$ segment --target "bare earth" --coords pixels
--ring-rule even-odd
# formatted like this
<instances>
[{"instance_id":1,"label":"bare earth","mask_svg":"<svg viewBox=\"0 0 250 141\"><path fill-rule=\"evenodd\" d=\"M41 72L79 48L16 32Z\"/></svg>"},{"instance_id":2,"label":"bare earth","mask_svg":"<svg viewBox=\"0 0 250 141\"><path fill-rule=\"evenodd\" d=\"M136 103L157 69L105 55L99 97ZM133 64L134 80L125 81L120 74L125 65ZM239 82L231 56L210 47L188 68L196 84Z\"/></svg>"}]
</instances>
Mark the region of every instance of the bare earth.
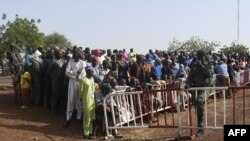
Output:
<instances>
[{"instance_id":1,"label":"bare earth","mask_svg":"<svg viewBox=\"0 0 250 141\"><path fill-rule=\"evenodd\" d=\"M45 108L41 107L32 106L27 109L20 109L19 105L14 104L14 98L12 89L1 89L0 92L0 141L33 141L31 140L40 141L59 141L64 140L66 141L77 140L81 141L84 140L82 136L82 123L79 121L73 120L70 125L70 127L66 129L62 128L64 121L65 117L61 114L57 115L46 112ZM175 137L177 137L177 129L171 128L149 128L145 129L140 129L118 130L124 137L116 140L170 140L174 140ZM223 130L219 129L215 130L210 129L206 129L204 137L193 139L199 141L223 141ZM243 105L241 97L237 95L241 101L236 103L237 107L236 109L237 113L236 112L237 117L236 120L238 123L242 123L242 105ZM246 101L246 124L250 122L249 98L249 94L247 94ZM232 123L232 110L227 112L227 123ZM217 108L219 112L222 109L223 105L222 101L218 100L216 110ZM190 131L185 129L186 130L182 130L182 135L186 136L190 135ZM213 121L214 116L209 116L208 124L214 124ZM213 103L209 103L208 116L210 111L214 109ZM226 105L232 109L232 99L228 100ZM220 116L218 114L218 125L222 124L223 118L219 118ZM102 136L97 136L95 140L102 140L105 138ZM185 117L185 113L183 111L183 117Z\"/></svg>"}]
</instances>

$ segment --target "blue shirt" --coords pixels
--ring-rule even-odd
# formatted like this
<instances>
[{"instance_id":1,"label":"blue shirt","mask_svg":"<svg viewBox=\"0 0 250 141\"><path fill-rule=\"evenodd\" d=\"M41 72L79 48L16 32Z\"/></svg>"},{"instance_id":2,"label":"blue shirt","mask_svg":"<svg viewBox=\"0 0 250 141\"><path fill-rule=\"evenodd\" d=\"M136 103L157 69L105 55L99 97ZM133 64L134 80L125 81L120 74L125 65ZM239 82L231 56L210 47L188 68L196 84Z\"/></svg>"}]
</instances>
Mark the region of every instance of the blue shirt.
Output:
<instances>
[{"instance_id":1,"label":"blue shirt","mask_svg":"<svg viewBox=\"0 0 250 141\"><path fill-rule=\"evenodd\" d=\"M224 63L220 64L219 64L215 66L216 74L219 74L223 76L229 76L227 65Z\"/></svg>"},{"instance_id":2,"label":"blue shirt","mask_svg":"<svg viewBox=\"0 0 250 141\"><path fill-rule=\"evenodd\" d=\"M34 57L33 54L30 54L26 53L25 56L25 63L30 67L32 65L33 57Z\"/></svg>"},{"instance_id":3,"label":"blue shirt","mask_svg":"<svg viewBox=\"0 0 250 141\"><path fill-rule=\"evenodd\" d=\"M152 66L151 70L152 68L151 73L151 75L156 75L157 79L160 80L161 80L161 74L162 76L161 67L160 65L156 65Z\"/></svg>"}]
</instances>

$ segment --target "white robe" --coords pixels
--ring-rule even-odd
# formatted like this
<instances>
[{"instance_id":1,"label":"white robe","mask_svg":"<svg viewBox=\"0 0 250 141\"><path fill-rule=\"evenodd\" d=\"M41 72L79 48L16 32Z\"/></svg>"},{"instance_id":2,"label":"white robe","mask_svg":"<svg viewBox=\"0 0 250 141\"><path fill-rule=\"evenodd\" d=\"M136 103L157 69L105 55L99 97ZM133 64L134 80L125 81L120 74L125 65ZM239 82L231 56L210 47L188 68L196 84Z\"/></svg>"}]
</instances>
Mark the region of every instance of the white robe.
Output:
<instances>
[{"instance_id":1,"label":"white robe","mask_svg":"<svg viewBox=\"0 0 250 141\"><path fill-rule=\"evenodd\" d=\"M82 113L82 106L80 97L78 93L79 81L81 79L84 77L85 77L86 73L85 71L86 63L85 61L80 60L77 62L76 63L74 59L71 59L68 63L65 74L69 77L68 95L67 109L66 114L66 119L69 120L71 119L74 109L77 109L77 119L81 119ZM79 70L82 69L82 71L79 76L78 74L77 76L77 71Z\"/></svg>"}]
</instances>

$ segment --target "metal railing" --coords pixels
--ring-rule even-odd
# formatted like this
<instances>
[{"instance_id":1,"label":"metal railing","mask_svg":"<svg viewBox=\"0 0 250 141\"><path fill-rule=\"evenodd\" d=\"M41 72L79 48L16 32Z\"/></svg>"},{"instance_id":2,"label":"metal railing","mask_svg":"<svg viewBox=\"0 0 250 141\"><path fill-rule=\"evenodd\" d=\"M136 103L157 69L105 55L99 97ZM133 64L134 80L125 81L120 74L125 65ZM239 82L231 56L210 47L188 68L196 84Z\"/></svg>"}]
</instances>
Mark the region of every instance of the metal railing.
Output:
<instances>
[{"instance_id":1,"label":"metal railing","mask_svg":"<svg viewBox=\"0 0 250 141\"><path fill-rule=\"evenodd\" d=\"M185 90L178 87L171 87L167 88L162 85L153 85L151 89L146 91L122 92L113 93L106 96L104 100L104 109L106 132L108 138L113 137L111 130L117 131L117 129L149 128L176 128L180 138L182 129L189 129L192 136L193 130L201 128L197 124L198 117L197 116L197 108L189 96L184 98L181 92L192 93L192 98L196 99L199 93L202 91L204 95L204 120L202 129L224 129L224 124L243 124L250 123L250 116L247 112L250 98L247 92L250 87L198 87ZM158 97L162 102L159 107L155 107L154 100ZM176 105L172 96L175 92L177 99ZM211 95L211 91L218 91L219 93ZM186 110L182 111L181 108L185 104Z\"/></svg>"}]
</instances>

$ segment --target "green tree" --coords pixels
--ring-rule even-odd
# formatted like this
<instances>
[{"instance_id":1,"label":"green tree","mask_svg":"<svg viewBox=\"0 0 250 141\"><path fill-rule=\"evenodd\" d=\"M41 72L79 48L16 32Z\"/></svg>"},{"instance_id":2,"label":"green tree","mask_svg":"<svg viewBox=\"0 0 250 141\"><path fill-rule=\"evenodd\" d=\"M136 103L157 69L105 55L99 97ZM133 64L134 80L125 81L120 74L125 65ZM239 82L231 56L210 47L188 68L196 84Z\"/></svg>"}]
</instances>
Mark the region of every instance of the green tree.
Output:
<instances>
[{"instance_id":1,"label":"green tree","mask_svg":"<svg viewBox=\"0 0 250 141\"><path fill-rule=\"evenodd\" d=\"M44 37L45 48L46 47L56 47L56 46L60 48L64 48L72 46L71 45L71 44L65 36L60 34L56 32L53 33L48 35Z\"/></svg>"},{"instance_id":2,"label":"green tree","mask_svg":"<svg viewBox=\"0 0 250 141\"><path fill-rule=\"evenodd\" d=\"M170 52L177 51L182 51L182 49L183 43L179 41L174 38L173 40L168 43L168 48L166 49Z\"/></svg>"},{"instance_id":3,"label":"green tree","mask_svg":"<svg viewBox=\"0 0 250 141\"><path fill-rule=\"evenodd\" d=\"M30 46L34 48L35 48L44 44L43 39L44 35L41 31L40 33L39 30L37 26L36 27L37 22L33 19L21 18L19 18L17 14L16 17L14 21L12 22L8 21L6 25L6 29L4 33L3 34L4 45L7 46L8 46L11 44L13 44L17 46L20 50L24 49L24 47Z\"/></svg>"},{"instance_id":4,"label":"green tree","mask_svg":"<svg viewBox=\"0 0 250 141\"><path fill-rule=\"evenodd\" d=\"M228 55L229 54L233 54L231 53L238 52L240 54L248 54L248 47L242 44L238 44L234 42L232 42L230 46L224 46L221 50L224 54Z\"/></svg>"},{"instance_id":5,"label":"green tree","mask_svg":"<svg viewBox=\"0 0 250 141\"><path fill-rule=\"evenodd\" d=\"M212 51L214 51L216 47L219 47L219 42L210 42L202 39L198 37L192 37L188 40L183 42L179 42L179 41L175 39L171 42L169 42L168 52L169 51L196 51L200 49L203 49L209 52Z\"/></svg>"},{"instance_id":6,"label":"green tree","mask_svg":"<svg viewBox=\"0 0 250 141\"><path fill-rule=\"evenodd\" d=\"M0 27L0 64L3 68L3 60L5 52L7 51L9 46L12 44L16 45L18 47L17 50L20 51L24 49L24 47L30 46L35 48L41 45L43 45L43 40L44 34L40 32L39 31L37 26L35 25L40 22L40 19L36 21L33 19L21 18L16 14L14 21L9 21L5 22L7 16L8 15L4 14L2 16L2 23L3 23Z\"/></svg>"}]
</instances>

